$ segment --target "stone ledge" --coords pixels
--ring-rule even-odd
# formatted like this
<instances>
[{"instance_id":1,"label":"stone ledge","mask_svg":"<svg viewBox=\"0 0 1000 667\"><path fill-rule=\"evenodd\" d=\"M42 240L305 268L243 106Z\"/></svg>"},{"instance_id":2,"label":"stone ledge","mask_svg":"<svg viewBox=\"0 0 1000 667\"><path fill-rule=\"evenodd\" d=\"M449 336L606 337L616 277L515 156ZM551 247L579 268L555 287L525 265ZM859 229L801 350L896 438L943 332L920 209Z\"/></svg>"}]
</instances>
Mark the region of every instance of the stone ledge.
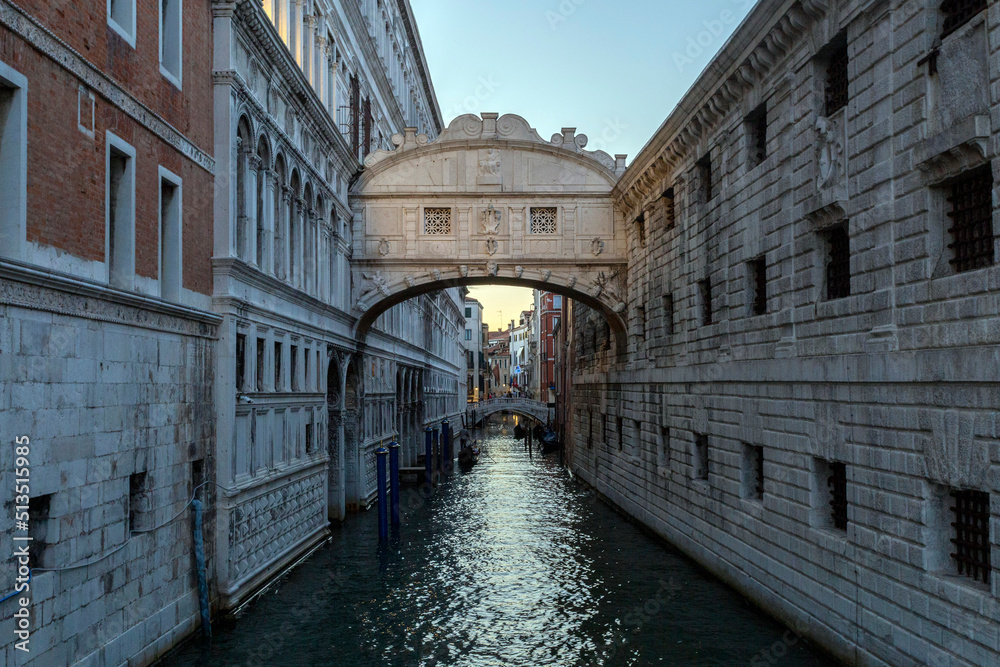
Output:
<instances>
[{"instance_id":1,"label":"stone ledge","mask_svg":"<svg viewBox=\"0 0 1000 667\"><path fill-rule=\"evenodd\" d=\"M927 139L914 149L914 163L923 174L927 183L936 184L954 177L964 171L984 163L987 158L987 143L990 137L990 117L984 113L966 118L961 122Z\"/></svg>"}]
</instances>

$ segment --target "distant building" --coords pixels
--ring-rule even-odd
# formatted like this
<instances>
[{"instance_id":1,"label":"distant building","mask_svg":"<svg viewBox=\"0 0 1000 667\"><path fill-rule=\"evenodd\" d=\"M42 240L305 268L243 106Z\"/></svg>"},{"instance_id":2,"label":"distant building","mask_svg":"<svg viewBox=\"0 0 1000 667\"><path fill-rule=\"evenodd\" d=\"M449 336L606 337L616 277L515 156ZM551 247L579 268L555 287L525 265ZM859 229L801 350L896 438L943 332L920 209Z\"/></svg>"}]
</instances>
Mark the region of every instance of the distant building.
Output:
<instances>
[{"instance_id":1,"label":"distant building","mask_svg":"<svg viewBox=\"0 0 1000 667\"><path fill-rule=\"evenodd\" d=\"M486 358L489 369L489 384L488 393L494 395L500 395L510 390L511 357L510 352L511 330L506 330L488 331Z\"/></svg>"},{"instance_id":2,"label":"distant building","mask_svg":"<svg viewBox=\"0 0 1000 667\"><path fill-rule=\"evenodd\" d=\"M467 401L474 402L480 400L481 395L485 393L486 387L487 366L485 362L484 349L486 336L484 335L483 312L483 305L476 299L466 296L464 301L466 323L462 341L466 355L467 377Z\"/></svg>"},{"instance_id":3,"label":"distant building","mask_svg":"<svg viewBox=\"0 0 1000 667\"><path fill-rule=\"evenodd\" d=\"M511 387L527 393L531 393L531 382L533 366L532 342L533 334L533 311L521 311L518 325L515 326L512 320L510 327L511 381Z\"/></svg>"}]
</instances>

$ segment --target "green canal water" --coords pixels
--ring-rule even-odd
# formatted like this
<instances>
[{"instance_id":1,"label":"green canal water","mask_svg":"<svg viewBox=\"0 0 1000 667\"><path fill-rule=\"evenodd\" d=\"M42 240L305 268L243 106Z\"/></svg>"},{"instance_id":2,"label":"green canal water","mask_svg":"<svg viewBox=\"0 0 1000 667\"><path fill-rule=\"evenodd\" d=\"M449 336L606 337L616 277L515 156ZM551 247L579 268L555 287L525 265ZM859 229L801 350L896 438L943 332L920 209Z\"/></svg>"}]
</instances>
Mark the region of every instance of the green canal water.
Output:
<instances>
[{"instance_id":1,"label":"green canal water","mask_svg":"<svg viewBox=\"0 0 1000 667\"><path fill-rule=\"evenodd\" d=\"M163 661L166 666L291 665L384 666L425 665L570 665L574 666L677 665L819 666L836 664L687 559L621 517L559 466L555 456L531 458L511 435L512 423L493 424L484 435L486 454L471 472L459 473L428 500L414 490L405 494L402 531L386 546L379 547L376 510L353 516L333 530L333 539L236 617L215 623L212 641L192 640Z\"/></svg>"}]
</instances>

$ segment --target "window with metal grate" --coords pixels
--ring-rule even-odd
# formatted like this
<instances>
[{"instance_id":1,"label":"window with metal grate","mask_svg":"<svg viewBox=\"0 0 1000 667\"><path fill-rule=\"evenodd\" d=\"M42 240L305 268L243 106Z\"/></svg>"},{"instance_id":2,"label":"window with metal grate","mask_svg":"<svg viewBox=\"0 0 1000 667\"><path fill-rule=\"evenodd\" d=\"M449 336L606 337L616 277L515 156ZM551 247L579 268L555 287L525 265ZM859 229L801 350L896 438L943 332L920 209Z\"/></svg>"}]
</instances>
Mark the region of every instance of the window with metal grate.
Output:
<instances>
[{"instance_id":1,"label":"window with metal grate","mask_svg":"<svg viewBox=\"0 0 1000 667\"><path fill-rule=\"evenodd\" d=\"M695 434L695 446L693 466L695 477L702 480L709 480L709 443L708 436L704 434Z\"/></svg>"},{"instance_id":2,"label":"window with metal grate","mask_svg":"<svg viewBox=\"0 0 1000 667\"><path fill-rule=\"evenodd\" d=\"M672 187L664 191L662 195L662 199L664 204L664 225L666 229L670 229L674 227L675 223L675 201L674 188Z\"/></svg>"},{"instance_id":3,"label":"window with metal grate","mask_svg":"<svg viewBox=\"0 0 1000 667\"><path fill-rule=\"evenodd\" d=\"M847 105L849 99L848 94L849 79L848 70L849 58L846 37L842 37L841 42L832 50L827 63L824 91L825 95L825 114L828 118Z\"/></svg>"},{"instance_id":4,"label":"window with metal grate","mask_svg":"<svg viewBox=\"0 0 1000 667\"><path fill-rule=\"evenodd\" d=\"M944 15L941 35L942 39L954 32L982 11L987 8L987 0L944 0L939 7Z\"/></svg>"},{"instance_id":5,"label":"window with metal grate","mask_svg":"<svg viewBox=\"0 0 1000 667\"><path fill-rule=\"evenodd\" d=\"M701 189L705 202L709 202L713 197L712 164L710 153L706 153L696 164L701 185Z\"/></svg>"},{"instance_id":6,"label":"window with metal grate","mask_svg":"<svg viewBox=\"0 0 1000 667\"><path fill-rule=\"evenodd\" d=\"M748 262L748 272L749 282L750 311L753 316L766 314L767 310L767 286L766 261L764 257L761 257Z\"/></svg>"},{"instance_id":7,"label":"window with metal grate","mask_svg":"<svg viewBox=\"0 0 1000 667\"><path fill-rule=\"evenodd\" d=\"M745 125L747 134L748 164L751 169L761 164L767 158L767 129L768 123L766 103L760 105L745 118Z\"/></svg>"},{"instance_id":8,"label":"window with metal grate","mask_svg":"<svg viewBox=\"0 0 1000 667\"><path fill-rule=\"evenodd\" d=\"M951 494L954 501L952 509L956 520L951 524L955 531L955 537L950 540L956 549L951 555L957 566L958 574L989 584L991 573L991 549L989 529L990 517L990 498L987 492L964 490L954 490Z\"/></svg>"},{"instance_id":9,"label":"window with metal grate","mask_svg":"<svg viewBox=\"0 0 1000 667\"><path fill-rule=\"evenodd\" d=\"M830 462L827 483L830 494L829 501L833 526L840 530L846 530L848 522L847 505L847 487L846 464L841 462Z\"/></svg>"},{"instance_id":10,"label":"window with metal grate","mask_svg":"<svg viewBox=\"0 0 1000 667\"><path fill-rule=\"evenodd\" d=\"M826 231L827 251L826 278L826 295L828 300L844 298L851 294L850 279L850 240L848 232L847 222L835 226Z\"/></svg>"},{"instance_id":11,"label":"window with metal grate","mask_svg":"<svg viewBox=\"0 0 1000 667\"><path fill-rule=\"evenodd\" d=\"M957 272L968 271L992 265L994 261L994 240L992 216L993 210L992 198L993 178L991 165L988 164L961 175L951 183L951 191L948 199L951 209L947 214L953 224L948 230L952 240L948 247L954 252L950 262Z\"/></svg>"},{"instance_id":12,"label":"window with metal grate","mask_svg":"<svg viewBox=\"0 0 1000 667\"><path fill-rule=\"evenodd\" d=\"M702 313L702 321L703 325L711 325L713 322L712 299L712 286L710 278L706 278L698 282Z\"/></svg>"}]
</instances>

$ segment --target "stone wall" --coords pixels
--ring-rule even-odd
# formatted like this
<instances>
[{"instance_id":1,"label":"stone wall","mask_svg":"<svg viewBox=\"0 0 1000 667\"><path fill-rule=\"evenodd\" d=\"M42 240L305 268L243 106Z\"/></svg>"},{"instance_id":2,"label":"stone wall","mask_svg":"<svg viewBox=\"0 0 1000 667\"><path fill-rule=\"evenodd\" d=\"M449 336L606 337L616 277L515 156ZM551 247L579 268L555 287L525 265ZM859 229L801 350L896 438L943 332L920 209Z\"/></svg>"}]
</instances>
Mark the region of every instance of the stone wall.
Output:
<instances>
[{"instance_id":1,"label":"stone wall","mask_svg":"<svg viewBox=\"0 0 1000 667\"><path fill-rule=\"evenodd\" d=\"M989 492L992 567L1000 566L1000 455L996 361L999 267L957 268L949 198L954 180L996 160L996 54L988 39L1000 19L1000 7L994 3L942 39L946 16L935 2L770 2L761 2L618 184L619 203L631 223L628 357L614 357L606 323L577 305L572 468L608 498L760 604L849 663L864 664L991 664L1000 659L1000 583L994 575L988 584L960 574L954 558L951 491ZM849 235L849 295L830 293L831 233L840 224ZM845 44L848 56L846 106L826 105L831 63ZM832 516L830 482L838 463L846 470L846 529L838 528ZM761 266L766 290L763 306L756 300ZM989 241L995 257L997 216L993 211Z\"/></svg>"}]
</instances>

